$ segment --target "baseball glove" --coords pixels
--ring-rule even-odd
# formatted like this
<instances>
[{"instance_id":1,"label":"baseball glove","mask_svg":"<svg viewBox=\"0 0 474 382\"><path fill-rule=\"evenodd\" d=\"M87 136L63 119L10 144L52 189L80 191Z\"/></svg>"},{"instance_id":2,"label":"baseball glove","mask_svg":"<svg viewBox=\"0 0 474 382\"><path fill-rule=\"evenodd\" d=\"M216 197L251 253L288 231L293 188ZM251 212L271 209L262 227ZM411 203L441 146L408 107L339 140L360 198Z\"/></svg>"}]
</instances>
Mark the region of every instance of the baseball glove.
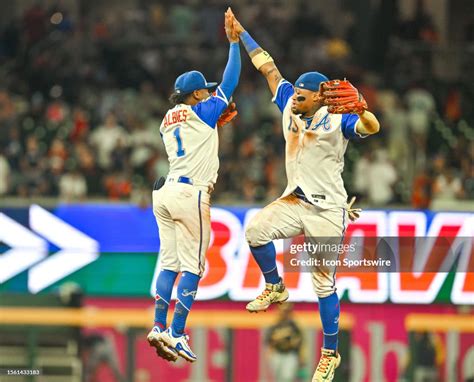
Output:
<instances>
[{"instance_id":1,"label":"baseball glove","mask_svg":"<svg viewBox=\"0 0 474 382\"><path fill-rule=\"evenodd\" d=\"M219 118L217 122L217 125L219 128L225 125L233 120L238 114L238 112L236 108L236 104L234 102L230 102L228 106L223 112Z\"/></svg>"},{"instance_id":2,"label":"baseball glove","mask_svg":"<svg viewBox=\"0 0 474 382\"><path fill-rule=\"evenodd\" d=\"M320 91L324 105L327 105L329 113L336 114L356 113L359 114L363 113L368 108L367 103L360 92L347 80L330 80L332 81L327 81L321 84Z\"/></svg>"}]
</instances>

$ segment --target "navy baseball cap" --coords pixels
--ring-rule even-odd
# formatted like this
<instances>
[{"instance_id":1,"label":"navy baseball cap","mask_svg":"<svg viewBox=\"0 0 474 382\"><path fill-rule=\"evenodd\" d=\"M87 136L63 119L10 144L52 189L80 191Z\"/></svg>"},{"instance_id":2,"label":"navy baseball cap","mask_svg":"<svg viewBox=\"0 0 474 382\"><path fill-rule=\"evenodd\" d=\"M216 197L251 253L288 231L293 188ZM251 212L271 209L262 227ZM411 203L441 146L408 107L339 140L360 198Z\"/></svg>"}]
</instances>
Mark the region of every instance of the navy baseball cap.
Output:
<instances>
[{"instance_id":1,"label":"navy baseball cap","mask_svg":"<svg viewBox=\"0 0 474 382\"><path fill-rule=\"evenodd\" d=\"M318 72L308 72L301 75L296 81L294 85L295 87L312 91L319 91L320 82L324 82L330 80L326 76Z\"/></svg>"},{"instance_id":2,"label":"navy baseball cap","mask_svg":"<svg viewBox=\"0 0 474 382\"><path fill-rule=\"evenodd\" d=\"M204 76L201 72L197 71L190 71L184 73L177 77L174 87L176 93L181 94L185 94L190 93L196 90L203 89L210 89L216 87L218 84L215 82L207 82Z\"/></svg>"}]
</instances>

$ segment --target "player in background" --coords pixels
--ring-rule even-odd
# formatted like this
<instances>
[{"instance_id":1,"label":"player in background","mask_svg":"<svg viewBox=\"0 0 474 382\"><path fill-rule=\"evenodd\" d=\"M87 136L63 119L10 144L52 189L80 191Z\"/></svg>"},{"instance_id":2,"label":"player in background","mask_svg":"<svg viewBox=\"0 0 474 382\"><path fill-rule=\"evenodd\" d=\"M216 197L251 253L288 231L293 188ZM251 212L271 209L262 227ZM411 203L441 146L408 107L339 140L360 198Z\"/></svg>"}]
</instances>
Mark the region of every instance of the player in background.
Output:
<instances>
[{"instance_id":1,"label":"player in background","mask_svg":"<svg viewBox=\"0 0 474 382\"><path fill-rule=\"evenodd\" d=\"M160 184L156 184L153 193L153 211L159 227L160 243L160 271L156 282L155 315L154 326L147 338L151 346L155 347L158 355L169 361L176 361L178 355L191 363L197 359L188 342L189 338L184 332L187 318L196 295L199 281L205 269L205 255L209 245L211 225L210 214L210 194L217 179L219 166L217 125L220 118L228 107L230 99L238 83L241 69L239 38L233 25L234 19L229 7L225 14L225 31L230 44L228 61L220 84L207 82L202 74L197 71L186 72L177 78L170 100L175 106L167 112L160 127L160 133L164 142L170 165L170 169L166 180L162 178ZM181 276L177 289L177 300L171 325L167 329L167 314L174 284L179 272ZM215 95L210 95L210 89L216 89Z\"/></svg>"},{"instance_id":2,"label":"player in background","mask_svg":"<svg viewBox=\"0 0 474 382\"><path fill-rule=\"evenodd\" d=\"M359 210L352 210L352 202L347 205L347 196L341 175L344 164L344 154L349 140L377 133L379 129L379 123L374 115L366 110L367 105L356 89L346 81L327 82L328 78L321 73L311 72L302 74L293 85L283 78L270 55L262 49L237 21L240 38L254 65L266 78L275 103L282 113L282 127L286 143L285 156L288 185L282 196L259 212L249 224L246 230L246 239L265 280L265 290L246 306L249 312L265 311L272 303L286 301L289 295L278 272L273 240L293 237L303 234L308 238L336 238L340 244L346 228L347 218L356 219ZM313 377L313 381L333 381L335 370L342 360L337 350L340 307L335 285L335 268L331 269L320 266L312 270L312 284L318 297L320 314L324 335L324 342L319 363ZM345 92L351 96L346 100L343 96ZM344 107L336 107L343 104L350 100Z\"/></svg>"}]
</instances>

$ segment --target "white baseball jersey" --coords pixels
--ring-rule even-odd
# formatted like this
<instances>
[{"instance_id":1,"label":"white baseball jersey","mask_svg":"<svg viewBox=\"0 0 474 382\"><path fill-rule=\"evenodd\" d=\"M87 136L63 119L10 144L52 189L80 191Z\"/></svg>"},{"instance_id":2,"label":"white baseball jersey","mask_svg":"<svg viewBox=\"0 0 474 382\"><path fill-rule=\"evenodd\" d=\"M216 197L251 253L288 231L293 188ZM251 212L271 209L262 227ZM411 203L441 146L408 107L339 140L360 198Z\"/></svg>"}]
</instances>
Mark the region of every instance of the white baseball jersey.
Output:
<instances>
[{"instance_id":1,"label":"white baseball jersey","mask_svg":"<svg viewBox=\"0 0 474 382\"><path fill-rule=\"evenodd\" d=\"M184 104L177 105L167 112L160 126L160 132L164 142L170 165L168 177L176 180L181 176L192 179L194 185L212 186L217 180L219 164L218 151L218 135L216 124L221 113L227 106L228 102L223 92L218 87L217 96L211 96L207 100L192 106Z\"/></svg>"},{"instance_id":2,"label":"white baseball jersey","mask_svg":"<svg viewBox=\"0 0 474 382\"><path fill-rule=\"evenodd\" d=\"M278 106L282 112L282 124L286 145L286 169L288 184L282 196L282 198L294 192L297 187L301 188L308 200L313 204L325 209L337 207L345 207L347 203L347 195L342 178L342 173L344 166L344 155L349 139L362 136L356 132L356 124L359 118L353 114L329 114L326 106L322 107L317 111L312 119L306 121L291 111L291 99L294 93L293 85L285 80L281 80L273 100Z\"/></svg>"}]
</instances>

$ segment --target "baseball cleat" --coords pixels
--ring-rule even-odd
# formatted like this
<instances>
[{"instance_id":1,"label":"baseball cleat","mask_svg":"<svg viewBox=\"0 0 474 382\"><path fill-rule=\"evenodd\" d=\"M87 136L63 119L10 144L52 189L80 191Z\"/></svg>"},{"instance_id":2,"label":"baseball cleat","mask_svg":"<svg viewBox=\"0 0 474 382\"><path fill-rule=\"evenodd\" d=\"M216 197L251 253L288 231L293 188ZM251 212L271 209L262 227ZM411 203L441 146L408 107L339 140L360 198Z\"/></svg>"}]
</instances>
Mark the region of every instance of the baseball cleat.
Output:
<instances>
[{"instance_id":1,"label":"baseball cleat","mask_svg":"<svg viewBox=\"0 0 474 382\"><path fill-rule=\"evenodd\" d=\"M189 339L189 336L185 334L175 336L172 331L171 327L165 331L161 333L159 339L163 345L168 347L175 351L177 354L189 362L195 362L197 359L197 357L191 349L188 343Z\"/></svg>"},{"instance_id":2,"label":"baseball cleat","mask_svg":"<svg viewBox=\"0 0 474 382\"><path fill-rule=\"evenodd\" d=\"M333 381L335 370L341 363L341 357L336 351L322 348L321 351L321 357L318 365L312 379L312 382L329 382Z\"/></svg>"},{"instance_id":3,"label":"baseball cleat","mask_svg":"<svg viewBox=\"0 0 474 382\"><path fill-rule=\"evenodd\" d=\"M147 336L147 340L152 347L156 348L157 355L164 359L168 361L175 362L178 357L177 353L172 349L162 344L159 339L162 333L161 329L159 327L155 326L150 332Z\"/></svg>"},{"instance_id":4,"label":"baseball cleat","mask_svg":"<svg viewBox=\"0 0 474 382\"><path fill-rule=\"evenodd\" d=\"M284 285L281 279L278 284L265 283L265 290L254 300L248 303L246 307L247 311L256 313L262 311L266 311L272 303L283 303L289 298L289 294Z\"/></svg>"}]
</instances>

